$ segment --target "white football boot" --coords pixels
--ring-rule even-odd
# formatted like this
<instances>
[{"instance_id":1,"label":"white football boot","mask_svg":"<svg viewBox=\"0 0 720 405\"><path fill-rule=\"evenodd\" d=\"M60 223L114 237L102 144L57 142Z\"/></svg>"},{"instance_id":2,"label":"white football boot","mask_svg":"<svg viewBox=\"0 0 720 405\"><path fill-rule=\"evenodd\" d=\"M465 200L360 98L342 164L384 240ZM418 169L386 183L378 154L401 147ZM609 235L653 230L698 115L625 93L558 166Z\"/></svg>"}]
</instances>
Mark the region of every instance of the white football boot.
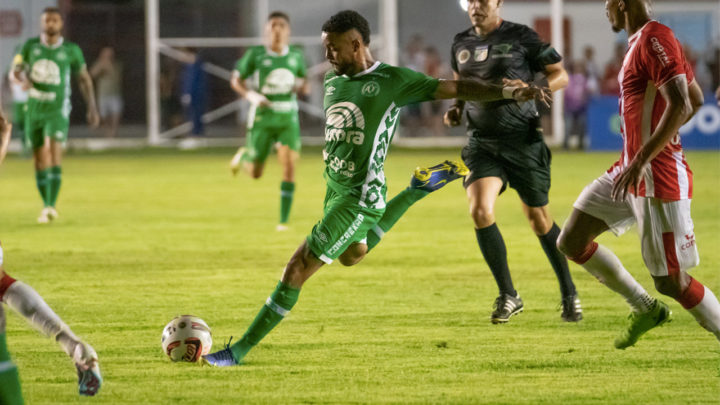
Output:
<instances>
[{"instance_id":1,"label":"white football boot","mask_svg":"<svg viewBox=\"0 0 720 405\"><path fill-rule=\"evenodd\" d=\"M93 396L97 394L100 389L103 382L99 367L99 362L98 357L94 349L86 343L81 342L76 345L73 357L73 361L76 367L78 375L78 386L80 395L89 396Z\"/></svg>"}]
</instances>

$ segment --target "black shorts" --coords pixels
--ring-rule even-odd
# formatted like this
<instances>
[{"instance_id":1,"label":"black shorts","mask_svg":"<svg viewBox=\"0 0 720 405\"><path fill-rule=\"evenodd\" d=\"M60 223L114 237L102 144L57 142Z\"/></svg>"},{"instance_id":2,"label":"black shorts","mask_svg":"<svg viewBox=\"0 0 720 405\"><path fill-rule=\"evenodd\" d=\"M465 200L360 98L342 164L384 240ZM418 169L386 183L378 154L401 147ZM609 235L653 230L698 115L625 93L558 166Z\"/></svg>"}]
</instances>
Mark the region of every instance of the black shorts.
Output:
<instances>
[{"instance_id":1,"label":"black shorts","mask_svg":"<svg viewBox=\"0 0 720 405\"><path fill-rule=\"evenodd\" d=\"M487 177L498 177L502 179L503 185L500 193L504 192L508 184L517 191L522 201L530 207L541 207L549 204L548 195L551 183L550 167L551 159L551 152L543 140L530 143L491 141L478 141L471 137L469 144L462 149L462 159L471 172L465 177L464 185L466 188L477 179Z\"/></svg>"}]
</instances>

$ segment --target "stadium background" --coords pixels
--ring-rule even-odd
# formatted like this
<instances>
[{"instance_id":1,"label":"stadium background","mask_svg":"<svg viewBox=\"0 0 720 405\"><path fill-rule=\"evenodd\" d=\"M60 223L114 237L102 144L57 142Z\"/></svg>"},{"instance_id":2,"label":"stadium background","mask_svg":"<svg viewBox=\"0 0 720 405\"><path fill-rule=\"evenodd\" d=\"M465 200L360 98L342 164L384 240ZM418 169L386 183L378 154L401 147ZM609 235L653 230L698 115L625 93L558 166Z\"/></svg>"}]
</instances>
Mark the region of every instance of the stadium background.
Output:
<instances>
[{"instance_id":1,"label":"stadium background","mask_svg":"<svg viewBox=\"0 0 720 405\"><path fill-rule=\"evenodd\" d=\"M313 92L302 107L302 130L309 143L321 143L321 78L326 68L319 42L319 29L327 14L346 8L355 8L368 17L375 37L376 52L381 60L422 69L410 62L407 51L415 37L421 38L424 48L432 47L437 51L446 74L453 35L469 26L467 18L457 1L413 0L305 0L301 2L289 0L199 1L157 0L157 28L159 38L189 38L202 45L194 48L208 64L208 111L223 107L227 113L208 125L202 145L230 145L238 143L237 136L242 136L247 103L236 100L223 74L232 68L246 47L234 45L233 37L261 44L262 25L268 10L286 10L292 17L293 38L301 38L312 74ZM148 5L156 2L136 0L102 1L3 0L0 10L0 59L4 61L3 72L8 69L13 50L26 38L37 35L39 12L46 6L59 6L66 17L65 30L67 37L81 45L90 66L103 46L112 46L124 66L122 94L125 104L118 140L100 140L89 143L86 138L103 137L100 131L89 131L81 125L71 131L71 146L100 148L142 144L145 137L154 145L176 146L188 130L186 126L153 139L147 126L153 110L148 108L148 59L156 53L149 52ZM706 93L707 105L695 120L686 127L684 144L690 148L720 148L720 111L713 102L713 91L720 83L720 4L715 0L671 1L656 0L654 7L655 17L670 26L693 55L698 80ZM601 74L605 64L611 60L615 44L625 40L625 33L613 34L608 26L602 1L563 1L563 53L566 63L582 58L584 48L590 46L595 50L594 60ZM619 147L620 140L615 126L615 98L597 95L589 101L588 131L593 149L613 150ZM528 25L536 29L544 39L551 41L551 1L507 1L503 4L503 16L507 19ZM413 145L462 144L463 130L447 130L437 126L401 128L398 138L424 138L447 134L451 137L425 142L417 139L405 141ZM190 42L166 41L164 49L171 49L158 58L160 74L174 74L175 87L183 64L177 49ZM158 107L159 132L170 129L182 119L180 110L174 118ZM82 124L84 115L79 92L75 90L73 98L72 124ZM546 128L549 144L558 144L565 134L559 123L552 129L548 118ZM3 80L3 102L10 103L7 80ZM387 14L389 2L395 12ZM12 150L18 150L20 143L14 142ZM220 45L211 38L222 38ZM136 138L133 142L121 138Z\"/></svg>"}]
</instances>

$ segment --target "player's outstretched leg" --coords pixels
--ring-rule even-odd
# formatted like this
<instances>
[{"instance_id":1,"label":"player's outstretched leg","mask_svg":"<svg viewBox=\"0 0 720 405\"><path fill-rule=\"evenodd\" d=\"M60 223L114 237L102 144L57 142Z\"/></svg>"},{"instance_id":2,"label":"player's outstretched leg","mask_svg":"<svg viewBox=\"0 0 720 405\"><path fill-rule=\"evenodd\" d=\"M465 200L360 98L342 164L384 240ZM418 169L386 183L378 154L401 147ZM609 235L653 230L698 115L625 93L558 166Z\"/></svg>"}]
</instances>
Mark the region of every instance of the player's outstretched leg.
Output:
<instances>
[{"instance_id":1,"label":"player's outstretched leg","mask_svg":"<svg viewBox=\"0 0 720 405\"><path fill-rule=\"evenodd\" d=\"M240 340L233 344L228 343L222 350L203 356L203 364L221 367L240 365L247 353L265 337L290 311L298 301L300 290L305 281L324 264L311 253L305 241L297 250L286 266L282 279L278 284Z\"/></svg>"},{"instance_id":2,"label":"player's outstretched leg","mask_svg":"<svg viewBox=\"0 0 720 405\"><path fill-rule=\"evenodd\" d=\"M78 338L66 324L52 310L37 292L31 287L21 281L17 281L8 275L4 273L0 281L0 300L6 304L24 318L44 335L55 339L65 352L73 361L79 374L79 391L81 395L95 395L102 384L97 355L91 347Z\"/></svg>"},{"instance_id":3,"label":"player's outstretched leg","mask_svg":"<svg viewBox=\"0 0 720 405\"><path fill-rule=\"evenodd\" d=\"M401 192L388 202L385 212L376 226L368 233L367 238L368 251L378 244L381 239L405 213L409 207L432 192L444 187L448 183L457 179L463 177L469 173L469 169L460 161L451 161L447 160L442 163L428 168L416 168L410 182L410 186Z\"/></svg>"},{"instance_id":4,"label":"player's outstretched leg","mask_svg":"<svg viewBox=\"0 0 720 405\"><path fill-rule=\"evenodd\" d=\"M6 344L5 325L5 318L2 306L0 304L0 404L17 405L22 405L23 401L20 382L17 367L12 361Z\"/></svg>"}]
</instances>

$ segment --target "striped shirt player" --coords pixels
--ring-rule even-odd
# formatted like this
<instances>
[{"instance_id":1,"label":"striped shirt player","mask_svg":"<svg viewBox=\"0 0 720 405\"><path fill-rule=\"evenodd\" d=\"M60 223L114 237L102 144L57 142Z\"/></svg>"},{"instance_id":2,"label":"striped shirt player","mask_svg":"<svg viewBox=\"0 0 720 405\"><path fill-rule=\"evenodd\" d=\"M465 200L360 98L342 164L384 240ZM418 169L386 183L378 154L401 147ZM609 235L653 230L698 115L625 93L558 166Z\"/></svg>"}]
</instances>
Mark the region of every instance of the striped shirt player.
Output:
<instances>
[{"instance_id":1,"label":"striped shirt player","mask_svg":"<svg viewBox=\"0 0 720 405\"><path fill-rule=\"evenodd\" d=\"M673 77L685 77L689 86L694 81L694 74L683 53L682 46L669 28L656 21L650 21L639 31L629 38L629 47L618 77L621 93L619 103L619 109L623 139L623 150L619 159L607 172L613 180L633 158L638 151L648 140L660 121L666 105L665 99L657 91ZM684 155L679 134L677 134L651 162L639 187L637 197L653 197L665 200L684 200L692 198L692 173Z\"/></svg>"},{"instance_id":2,"label":"striped shirt player","mask_svg":"<svg viewBox=\"0 0 720 405\"><path fill-rule=\"evenodd\" d=\"M640 236L642 257L658 291L674 299L692 314L700 324L720 338L720 304L712 292L686 272L699 264L699 260L690 208L693 184L693 176L682 150L679 129L703 103L703 96L683 53L682 46L670 29L649 17L650 1L644 0L631 3L607 0L607 15L615 31L626 30L629 35L629 45L618 77L621 93L619 102L623 148L619 160L605 173L585 188L574 204L574 208L558 241L559 248L611 289L624 297L632 309L628 324L615 341L615 348L622 349L634 345L644 333L671 320L671 311L666 304L654 298L633 278L613 252L593 240L608 229L619 236L636 222Z\"/></svg>"}]
</instances>

